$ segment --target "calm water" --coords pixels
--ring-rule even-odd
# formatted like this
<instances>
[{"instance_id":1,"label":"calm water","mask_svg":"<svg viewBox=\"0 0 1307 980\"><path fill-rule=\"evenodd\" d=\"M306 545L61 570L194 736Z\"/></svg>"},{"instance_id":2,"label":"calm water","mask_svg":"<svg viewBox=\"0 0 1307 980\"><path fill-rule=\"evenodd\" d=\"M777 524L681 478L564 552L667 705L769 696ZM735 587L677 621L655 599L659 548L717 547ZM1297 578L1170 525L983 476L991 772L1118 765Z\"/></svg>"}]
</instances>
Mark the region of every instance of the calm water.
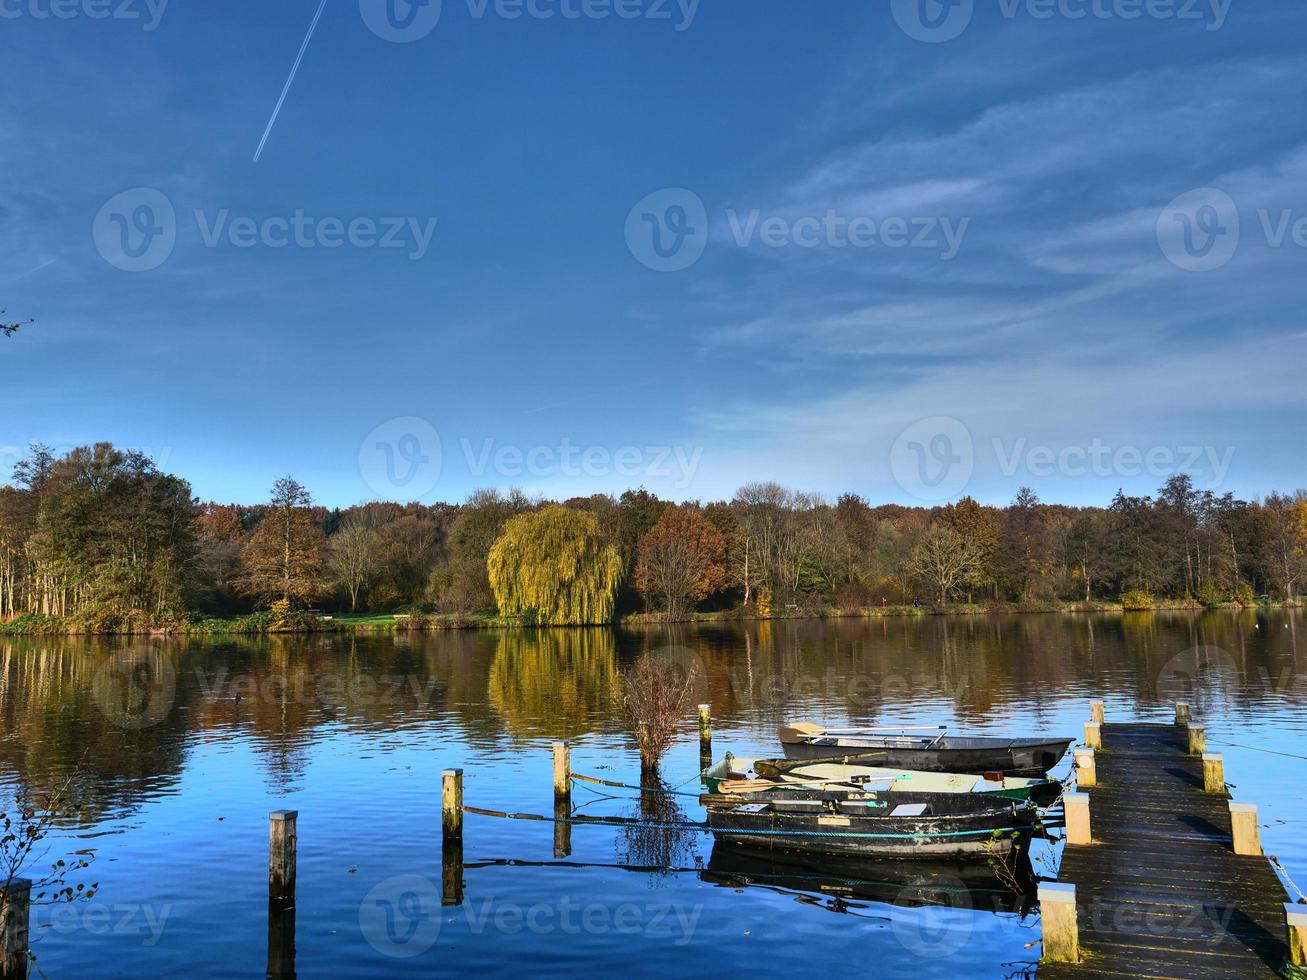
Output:
<instances>
[{"instance_id":1,"label":"calm water","mask_svg":"<svg viewBox=\"0 0 1307 980\"><path fill-rule=\"evenodd\" d=\"M718 849L704 835L577 827L566 860L556 862L551 824L467 817L463 906L440 908L439 771L463 766L469 805L551 814L551 741L571 739L575 771L638 782L636 755L618 706L621 671L646 649L697 669L696 700L713 703L716 752L775 753L777 723L797 719L950 726L994 733L1080 734L1091 697L1103 697L1110 719L1167 720L1175 699L1193 700L1240 799L1260 803L1265 845L1306 886L1307 639L1301 614L1210 614L762 623L716 628L451 633L397 638L275 638L250 642L0 640L3 791L40 786L81 763L80 818L54 846L59 854L93 846L100 893L92 903L36 918L35 947L46 976L262 976L268 971L267 812L284 807L301 812L294 968L301 978L620 971L625 976L740 969L767 976L819 971L888 975L1005 977L1026 975L1038 956L1039 918L988 876L947 867L838 869L825 879L807 868L778 868ZM697 820L698 737L690 717L663 768L682 819ZM641 814L633 793L577 787L573 802L590 814ZM1057 852L1045 845L1035 854L1040 869L1055 867Z\"/></svg>"}]
</instances>

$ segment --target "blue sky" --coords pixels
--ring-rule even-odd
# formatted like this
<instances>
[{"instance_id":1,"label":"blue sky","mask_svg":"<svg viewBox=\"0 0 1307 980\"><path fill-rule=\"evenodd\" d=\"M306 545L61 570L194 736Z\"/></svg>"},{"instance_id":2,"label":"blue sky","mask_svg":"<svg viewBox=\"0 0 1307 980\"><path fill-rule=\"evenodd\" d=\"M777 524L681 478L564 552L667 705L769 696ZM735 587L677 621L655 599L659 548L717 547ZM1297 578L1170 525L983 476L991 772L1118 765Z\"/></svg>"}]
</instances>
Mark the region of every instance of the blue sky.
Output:
<instances>
[{"instance_id":1,"label":"blue sky","mask_svg":"<svg viewBox=\"0 0 1307 980\"><path fill-rule=\"evenodd\" d=\"M1049 500L1104 503L1117 488L1152 493L1170 469L1188 469L1199 485L1248 497L1305 486L1302 273L1307 256L1306 9L1249 0L993 0L697 4L672 0L444 0L438 21L402 0L328 0L258 161L255 153L320 1L55 0L67 17L48 16L51 0L0 0L0 45L9 78L0 95L0 306L37 324L0 344L0 478L30 440L63 447L101 439L148 450L205 498L257 502L277 475L291 470L328 506L382 497L460 500L475 486L515 486L563 497L644 484L669 498L724 498L746 480L775 479L803 490L920 504L963 495L1003 503L1024 483Z\"/></svg>"}]
</instances>

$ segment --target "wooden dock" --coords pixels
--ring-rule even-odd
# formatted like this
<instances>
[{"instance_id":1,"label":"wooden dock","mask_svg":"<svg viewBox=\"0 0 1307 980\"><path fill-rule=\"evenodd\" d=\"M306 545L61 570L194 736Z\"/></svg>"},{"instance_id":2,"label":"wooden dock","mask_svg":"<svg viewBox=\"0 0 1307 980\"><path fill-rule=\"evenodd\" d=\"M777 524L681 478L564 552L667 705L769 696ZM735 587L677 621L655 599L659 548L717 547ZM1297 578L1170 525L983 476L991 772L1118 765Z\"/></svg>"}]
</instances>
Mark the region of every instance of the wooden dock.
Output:
<instances>
[{"instance_id":1,"label":"wooden dock","mask_svg":"<svg viewBox=\"0 0 1307 980\"><path fill-rule=\"evenodd\" d=\"M1256 847L1257 854L1235 854L1229 794L1204 791L1204 760L1191 750L1189 729L1183 725L1141 724L1101 724L1101 748L1092 759L1095 785L1080 789L1088 798L1090 843L1067 844L1057 880L1045 903L1045 958L1037 971L1041 980L1094 977L1169 978L1181 979L1277 977L1288 960L1285 889L1255 839L1246 843L1257 816L1240 813L1241 850ZM1050 942L1067 949L1057 933L1068 921L1073 938L1078 928L1079 963L1049 962ZM1071 806L1067 807L1069 841L1074 838ZM1209 757L1209 766L1220 767L1219 757Z\"/></svg>"}]
</instances>

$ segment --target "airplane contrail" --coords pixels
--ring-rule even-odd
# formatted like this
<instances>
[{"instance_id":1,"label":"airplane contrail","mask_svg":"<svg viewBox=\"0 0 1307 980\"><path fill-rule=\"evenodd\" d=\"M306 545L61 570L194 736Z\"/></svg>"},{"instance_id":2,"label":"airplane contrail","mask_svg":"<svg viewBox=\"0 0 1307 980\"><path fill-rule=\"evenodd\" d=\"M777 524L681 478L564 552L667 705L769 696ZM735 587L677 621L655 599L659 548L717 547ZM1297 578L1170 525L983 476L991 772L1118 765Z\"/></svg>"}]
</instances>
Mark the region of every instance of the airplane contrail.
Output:
<instances>
[{"instance_id":1,"label":"airplane contrail","mask_svg":"<svg viewBox=\"0 0 1307 980\"><path fill-rule=\"evenodd\" d=\"M266 127L253 158L253 162L258 162L278 118L279 114L296 77L298 71L320 20L327 5L328 0L322 0L310 26Z\"/></svg>"}]
</instances>

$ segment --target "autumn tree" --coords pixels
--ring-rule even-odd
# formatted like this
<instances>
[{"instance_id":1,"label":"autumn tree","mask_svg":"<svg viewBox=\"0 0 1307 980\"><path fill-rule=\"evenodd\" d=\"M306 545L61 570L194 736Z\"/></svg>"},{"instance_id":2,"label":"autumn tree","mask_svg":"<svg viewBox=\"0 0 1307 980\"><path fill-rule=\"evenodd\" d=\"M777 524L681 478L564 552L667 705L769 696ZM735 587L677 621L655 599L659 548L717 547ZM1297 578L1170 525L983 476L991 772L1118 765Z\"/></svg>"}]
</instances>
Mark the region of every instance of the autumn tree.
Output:
<instances>
[{"instance_id":1,"label":"autumn tree","mask_svg":"<svg viewBox=\"0 0 1307 980\"><path fill-rule=\"evenodd\" d=\"M331 537L328 550L328 568L350 598L350 613L356 612L360 596L372 586L382 569L384 560L384 543L376 517L370 512L365 510L350 517L336 534Z\"/></svg>"},{"instance_id":2,"label":"autumn tree","mask_svg":"<svg viewBox=\"0 0 1307 980\"><path fill-rule=\"evenodd\" d=\"M611 622L622 563L616 547L602 544L596 518L590 513L555 505L509 519L487 557L488 576L500 614L523 616L527 621L547 625L585 625Z\"/></svg>"},{"instance_id":3,"label":"autumn tree","mask_svg":"<svg viewBox=\"0 0 1307 980\"><path fill-rule=\"evenodd\" d=\"M636 571L636 585L645 596L655 598L671 618L676 619L685 612L687 604L699 601L726 585L724 561L726 546L722 534L692 505L665 508L659 520L640 538Z\"/></svg>"},{"instance_id":4,"label":"autumn tree","mask_svg":"<svg viewBox=\"0 0 1307 980\"><path fill-rule=\"evenodd\" d=\"M1267 549L1272 569L1288 601L1295 601L1299 590L1299 584L1307 573L1307 497L1300 493L1296 498L1273 493L1263 504L1269 531Z\"/></svg>"},{"instance_id":5,"label":"autumn tree","mask_svg":"<svg viewBox=\"0 0 1307 980\"><path fill-rule=\"evenodd\" d=\"M488 556L507 521L513 516L531 510L533 504L521 491L514 489L505 495L494 489L474 491L449 527L446 556L429 574L428 595L434 606L442 611L467 612L493 607L496 599L488 577Z\"/></svg>"},{"instance_id":6,"label":"autumn tree","mask_svg":"<svg viewBox=\"0 0 1307 980\"><path fill-rule=\"evenodd\" d=\"M269 604L278 600L288 607L308 605L329 590L323 571L324 534L315 522L311 513L312 497L306 488L289 475L277 480L272 490L270 511L260 522L246 544L242 554L240 572L235 583L242 593Z\"/></svg>"},{"instance_id":7,"label":"autumn tree","mask_svg":"<svg viewBox=\"0 0 1307 980\"><path fill-rule=\"evenodd\" d=\"M910 561L911 571L932 588L939 603L943 604L974 575L979 564L979 554L975 547L958 533L946 527L935 527L926 532L913 551Z\"/></svg>"}]
</instances>

